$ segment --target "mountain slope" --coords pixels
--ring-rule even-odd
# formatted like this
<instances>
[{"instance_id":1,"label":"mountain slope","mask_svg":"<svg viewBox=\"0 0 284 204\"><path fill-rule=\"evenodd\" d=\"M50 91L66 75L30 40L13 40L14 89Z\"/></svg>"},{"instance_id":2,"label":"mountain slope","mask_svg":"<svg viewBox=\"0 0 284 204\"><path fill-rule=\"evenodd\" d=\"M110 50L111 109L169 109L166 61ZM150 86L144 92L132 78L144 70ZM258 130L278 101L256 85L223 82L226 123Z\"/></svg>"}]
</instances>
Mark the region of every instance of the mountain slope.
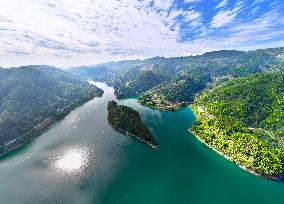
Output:
<instances>
[{"instance_id":1,"label":"mountain slope","mask_svg":"<svg viewBox=\"0 0 284 204\"><path fill-rule=\"evenodd\" d=\"M72 109L95 96L100 96L103 92L102 90L86 82L82 81L75 76L67 72L62 71L52 67L44 66L25 66L27 67L13 68L4 70L0 69L0 98L0 143L2 147L14 140L19 141L21 137L29 137L33 132L37 132L33 128L50 117L50 120L46 122L46 126L48 126L56 121L66 114ZM26 140L24 140L20 142L16 142L18 145ZM26 134L31 130L31 134Z\"/></svg>"},{"instance_id":2,"label":"mountain slope","mask_svg":"<svg viewBox=\"0 0 284 204\"><path fill-rule=\"evenodd\" d=\"M130 80L123 83L125 84L117 83L114 86L115 92L115 96L120 97L137 96L159 84L165 81L166 77L152 70L145 70L138 72L140 73L136 75Z\"/></svg>"},{"instance_id":3,"label":"mountain slope","mask_svg":"<svg viewBox=\"0 0 284 204\"><path fill-rule=\"evenodd\" d=\"M272 132L278 132L278 135L284 137L284 132L279 133L279 128L284 126L284 115L283 111L284 105L284 72L273 72L271 73L265 73L252 76L245 79L240 78L229 81L221 85L209 92L202 95L202 104L205 103L210 114L217 115L224 115L236 117L248 126L265 128Z\"/></svg>"},{"instance_id":4,"label":"mountain slope","mask_svg":"<svg viewBox=\"0 0 284 204\"><path fill-rule=\"evenodd\" d=\"M284 137L284 72L279 72L262 73L243 78L237 78L224 83L210 90L205 91L197 98L193 107L198 119L191 129L200 139L223 154L227 155L238 164L256 173L266 176L271 176L275 177L278 173L283 173L284 149L283 145Z\"/></svg>"},{"instance_id":5,"label":"mountain slope","mask_svg":"<svg viewBox=\"0 0 284 204\"><path fill-rule=\"evenodd\" d=\"M100 65L96 65L93 69L90 67L86 68L82 67L75 68L68 70L72 73L88 78L92 78L100 81L104 81L114 87L116 95L126 97L133 96L137 96L152 89L150 92L155 93L160 96L165 96L165 89L160 87L164 87L165 83L169 90L173 93L177 84L179 84L178 87L192 87L193 92L183 91L180 94L171 94L172 96L176 95L177 97L171 97L171 101L180 101L180 99L195 95L198 88L195 88L195 80L186 81L189 83L179 83L177 81L180 73L187 72L195 76L206 79L206 81L201 81L198 83L209 83L213 82L214 85L220 83L219 79L229 79L235 77L247 76L265 71L278 70L283 70L281 65L283 65L284 48L270 48L246 52L242 51L228 50L215 51L196 56L178 57L165 58L163 57L156 57L144 60L139 60L105 63ZM161 81L157 80L154 84L153 78L149 78L149 84L145 78L139 76L144 74L145 70L151 71L159 75L159 79L163 80ZM157 89L153 87L158 86Z\"/></svg>"},{"instance_id":6,"label":"mountain slope","mask_svg":"<svg viewBox=\"0 0 284 204\"><path fill-rule=\"evenodd\" d=\"M210 81L210 78L208 78L202 74L192 74L186 71L178 73L176 77L170 81L162 83L143 93L138 99L140 104L150 107L165 111L177 110L183 106L185 102L192 102L194 98L195 94L202 90L206 87L206 83Z\"/></svg>"}]
</instances>

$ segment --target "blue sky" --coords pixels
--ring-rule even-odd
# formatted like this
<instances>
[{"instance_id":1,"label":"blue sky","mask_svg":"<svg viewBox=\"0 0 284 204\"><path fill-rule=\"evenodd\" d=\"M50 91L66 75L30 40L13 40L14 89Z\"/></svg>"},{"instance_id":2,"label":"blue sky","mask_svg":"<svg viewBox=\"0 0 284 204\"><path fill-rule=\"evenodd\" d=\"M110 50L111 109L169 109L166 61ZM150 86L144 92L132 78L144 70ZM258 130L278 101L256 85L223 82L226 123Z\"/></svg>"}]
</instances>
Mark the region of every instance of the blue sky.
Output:
<instances>
[{"instance_id":1,"label":"blue sky","mask_svg":"<svg viewBox=\"0 0 284 204\"><path fill-rule=\"evenodd\" d=\"M0 66L6 67L30 64L47 64L59 66L65 66L86 65L115 60L145 58L156 56L180 56L201 54L208 51L224 49L232 49L247 50L270 47L277 47L284 46L284 0L278 0L153 0L31 0L3 0L0 6Z\"/></svg>"}]
</instances>

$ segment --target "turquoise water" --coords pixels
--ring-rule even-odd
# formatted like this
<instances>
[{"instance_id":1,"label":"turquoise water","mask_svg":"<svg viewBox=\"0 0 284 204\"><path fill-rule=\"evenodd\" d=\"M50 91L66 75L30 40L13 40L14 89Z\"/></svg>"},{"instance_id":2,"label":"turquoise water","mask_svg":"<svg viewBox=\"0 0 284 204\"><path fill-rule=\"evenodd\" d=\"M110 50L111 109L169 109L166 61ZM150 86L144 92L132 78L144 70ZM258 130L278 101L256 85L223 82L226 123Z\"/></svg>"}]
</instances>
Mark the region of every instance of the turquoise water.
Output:
<instances>
[{"instance_id":1,"label":"turquoise water","mask_svg":"<svg viewBox=\"0 0 284 204\"><path fill-rule=\"evenodd\" d=\"M139 105L135 99L120 100L119 103L129 106L139 111L145 123L151 130L159 145L159 150L154 150L140 142L127 136L118 133L111 129L106 120L107 115L106 110L107 102L114 98L113 89L102 84L98 84L106 91L103 97L92 100L71 112L67 117L36 139L30 144L0 161L0 204L35 203L100 203L113 204L118 203L155 204L160 203L164 204L181 203L203 204L212 203L225 204L254 203L263 204L284 202L284 184L263 179L252 175L242 170L234 164L223 158L201 143L192 135L187 130L195 120L193 112L188 108L172 113L163 113Z\"/></svg>"}]
</instances>

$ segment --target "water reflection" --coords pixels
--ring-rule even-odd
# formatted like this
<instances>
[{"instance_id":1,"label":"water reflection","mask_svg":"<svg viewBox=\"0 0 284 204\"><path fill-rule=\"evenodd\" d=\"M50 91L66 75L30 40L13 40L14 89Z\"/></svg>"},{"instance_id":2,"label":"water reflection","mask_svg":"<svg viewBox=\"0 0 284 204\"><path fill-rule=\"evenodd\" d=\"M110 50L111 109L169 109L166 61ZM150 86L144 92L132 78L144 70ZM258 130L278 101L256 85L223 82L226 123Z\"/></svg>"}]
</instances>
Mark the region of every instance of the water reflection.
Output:
<instances>
[{"instance_id":1,"label":"water reflection","mask_svg":"<svg viewBox=\"0 0 284 204\"><path fill-rule=\"evenodd\" d=\"M89 148L85 147L77 147L69 149L68 149L62 153L54 157L52 163L56 170L63 174L82 174L85 168L89 165L90 161L90 152Z\"/></svg>"}]
</instances>

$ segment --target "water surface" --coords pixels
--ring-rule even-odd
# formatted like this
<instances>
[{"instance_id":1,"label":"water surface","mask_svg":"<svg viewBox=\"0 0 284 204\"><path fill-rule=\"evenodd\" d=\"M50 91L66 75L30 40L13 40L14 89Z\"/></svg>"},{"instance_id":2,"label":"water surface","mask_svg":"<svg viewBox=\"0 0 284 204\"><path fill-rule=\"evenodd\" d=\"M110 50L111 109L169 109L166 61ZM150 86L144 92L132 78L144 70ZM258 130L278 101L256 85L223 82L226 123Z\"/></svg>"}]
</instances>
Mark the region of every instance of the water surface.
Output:
<instances>
[{"instance_id":1,"label":"water surface","mask_svg":"<svg viewBox=\"0 0 284 204\"><path fill-rule=\"evenodd\" d=\"M119 100L118 103L129 106L139 111L145 123L151 130L159 146L159 150L154 150L142 143L134 139L116 132L108 125L106 107L109 100L115 99L113 89L99 82L98 84L106 93L100 98L96 98L71 112L67 117L36 139L30 144L5 158L0 161L0 204L37 203L60 203L75 204L100 203L113 204L117 203L136 204L164 204L181 203L204 204L211 203L226 204L253 203L264 204L284 202L284 184L263 179L252 175L242 170L234 164L223 158L202 144L186 130L196 121L193 113L188 107L178 112L167 113L156 111L139 105L136 99Z\"/></svg>"}]
</instances>

